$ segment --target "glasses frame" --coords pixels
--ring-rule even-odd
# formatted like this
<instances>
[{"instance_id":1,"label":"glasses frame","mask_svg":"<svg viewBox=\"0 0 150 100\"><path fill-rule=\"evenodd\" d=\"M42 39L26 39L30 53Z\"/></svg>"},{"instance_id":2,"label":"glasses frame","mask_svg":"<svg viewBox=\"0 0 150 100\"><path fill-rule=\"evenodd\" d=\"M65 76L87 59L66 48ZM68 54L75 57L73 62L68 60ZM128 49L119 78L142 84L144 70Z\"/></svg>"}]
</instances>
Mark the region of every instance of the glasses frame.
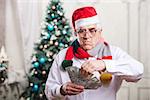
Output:
<instances>
[{"instance_id":1,"label":"glasses frame","mask_svg":"<svg viewBox=\"0 0 150 100\"><path fill-rule=\"evenodd\" d=\"M83 37L84 36L86 35L84 34L90 33L90 36L95 36L95 34L99 31L101 30L98 28L91 28L85 29L79 28L81 29L77 29L76 33Z\"/></svg>"}]
</instances>

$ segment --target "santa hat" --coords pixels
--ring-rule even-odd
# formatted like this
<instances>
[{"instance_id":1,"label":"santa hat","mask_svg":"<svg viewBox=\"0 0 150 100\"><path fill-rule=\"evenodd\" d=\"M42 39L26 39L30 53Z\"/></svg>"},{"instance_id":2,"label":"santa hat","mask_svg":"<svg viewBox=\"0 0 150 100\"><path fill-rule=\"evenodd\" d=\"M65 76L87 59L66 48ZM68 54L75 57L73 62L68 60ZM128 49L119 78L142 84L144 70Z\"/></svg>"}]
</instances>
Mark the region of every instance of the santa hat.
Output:
<instances>
[{"instance_id":1,"label":"santa hat","mask_svg":"<svg viewBox=\"0 0 150 100\"><path fill-rule=\"evenodd\" d=\"M95 8L91 7L83 7L81 8L80 8L74 11L73 15L72 16L72 22L74 29L76 29L82 26L86 26L87 25L100 23L100 20L99 19L96 11Z\"/></svg>"}]
</instances>

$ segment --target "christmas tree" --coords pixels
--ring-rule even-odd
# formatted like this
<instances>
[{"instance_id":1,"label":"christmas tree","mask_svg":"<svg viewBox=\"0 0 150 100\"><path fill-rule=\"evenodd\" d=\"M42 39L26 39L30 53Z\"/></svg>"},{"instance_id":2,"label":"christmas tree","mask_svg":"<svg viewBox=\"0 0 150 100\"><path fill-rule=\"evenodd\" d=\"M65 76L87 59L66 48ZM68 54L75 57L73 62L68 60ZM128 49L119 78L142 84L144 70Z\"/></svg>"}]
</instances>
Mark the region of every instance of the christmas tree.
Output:
<instances>
[{"instance_id":1,"label":"christmas tree","mask_svg":"<svg viewBox=\"0 0 150 100\"><path fill-rule=\"evenodd\" d=\"M42 25L42 29L40 38L39 42L35 44L34 52L32 56L32 62L31 60L32 66L32 67L29 72L28 78L29 80L29 84L27 88L23 94L20 97L28 100L46 100L46 97L44 93L45 85L48 75L50 69L54 59L56 55L60 50L69 46L73 38L72 39L71 29L69 25L69 21L68 23L66 17L65 19L63 8L60 6L62 5L60 1L58 0L51 0L47 8L46 15L44 22L44 25Z\"/></svg>"}]
</instances>

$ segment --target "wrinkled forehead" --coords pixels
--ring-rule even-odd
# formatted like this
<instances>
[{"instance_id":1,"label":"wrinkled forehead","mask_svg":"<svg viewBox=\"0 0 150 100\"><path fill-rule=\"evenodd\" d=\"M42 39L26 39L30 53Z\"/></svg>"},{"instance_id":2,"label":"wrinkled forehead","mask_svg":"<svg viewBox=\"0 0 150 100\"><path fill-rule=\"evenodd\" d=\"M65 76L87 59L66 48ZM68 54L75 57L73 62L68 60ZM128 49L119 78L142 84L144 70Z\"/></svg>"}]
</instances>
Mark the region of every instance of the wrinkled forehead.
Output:
<instances>
[{"instance_id":1,"label":"wrinkled forehead","mask_svg":"<svg viewBox=\"0 0 150 100\"><path fill-rule=\"evenodd\" d=\"M99 26L96 24L91 24L92 25L79 26L81 27L77 28L77 30L84 29L97 28Z\"/></svg>"}]
</instances>

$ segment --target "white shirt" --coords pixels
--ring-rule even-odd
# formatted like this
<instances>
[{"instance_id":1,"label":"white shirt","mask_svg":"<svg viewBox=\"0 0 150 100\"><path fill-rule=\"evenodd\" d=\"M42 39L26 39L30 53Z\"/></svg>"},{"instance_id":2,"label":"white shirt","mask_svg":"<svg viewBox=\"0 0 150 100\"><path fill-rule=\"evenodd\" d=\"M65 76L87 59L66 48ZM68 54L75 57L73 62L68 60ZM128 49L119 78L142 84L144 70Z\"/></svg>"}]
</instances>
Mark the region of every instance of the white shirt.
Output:
<instances>
[{"instance_id":1,"label":"white shirt","mask_svg":"<svg viewBox=\"0 0 150 100\"><path fill-rule=\"evenodd\" d=\"M113 77L111 82L109 86L102 86L97 89L93 90L88 90L86 89L81 93L77 95L69 96L65 96L65 97L60 94L60 89L61 85L66 84L64 83L69 82L71 81L67 72L62 70L62 66L61 65L63 60L64 60L67 49L65 49L59 52L54 61L50 70L48 78L46 84L45 93L48 99L51 100L55 100L55 98L60 98L62 100L116 100L116 94L120 87L123 79L129 82L135 82L142 78L141 77L143 73L143 64L139 62L130 56L125 52L119 48L118 47L110 46L111 56L112 54L112 60L102 60L105 62L107 71L113 74ZM80 68L80 66L88 59L79 59L74 57L73 60L73 66L76 66ZM97 59L93 57L92 59Z\"/></svg>"}]
</instances>

